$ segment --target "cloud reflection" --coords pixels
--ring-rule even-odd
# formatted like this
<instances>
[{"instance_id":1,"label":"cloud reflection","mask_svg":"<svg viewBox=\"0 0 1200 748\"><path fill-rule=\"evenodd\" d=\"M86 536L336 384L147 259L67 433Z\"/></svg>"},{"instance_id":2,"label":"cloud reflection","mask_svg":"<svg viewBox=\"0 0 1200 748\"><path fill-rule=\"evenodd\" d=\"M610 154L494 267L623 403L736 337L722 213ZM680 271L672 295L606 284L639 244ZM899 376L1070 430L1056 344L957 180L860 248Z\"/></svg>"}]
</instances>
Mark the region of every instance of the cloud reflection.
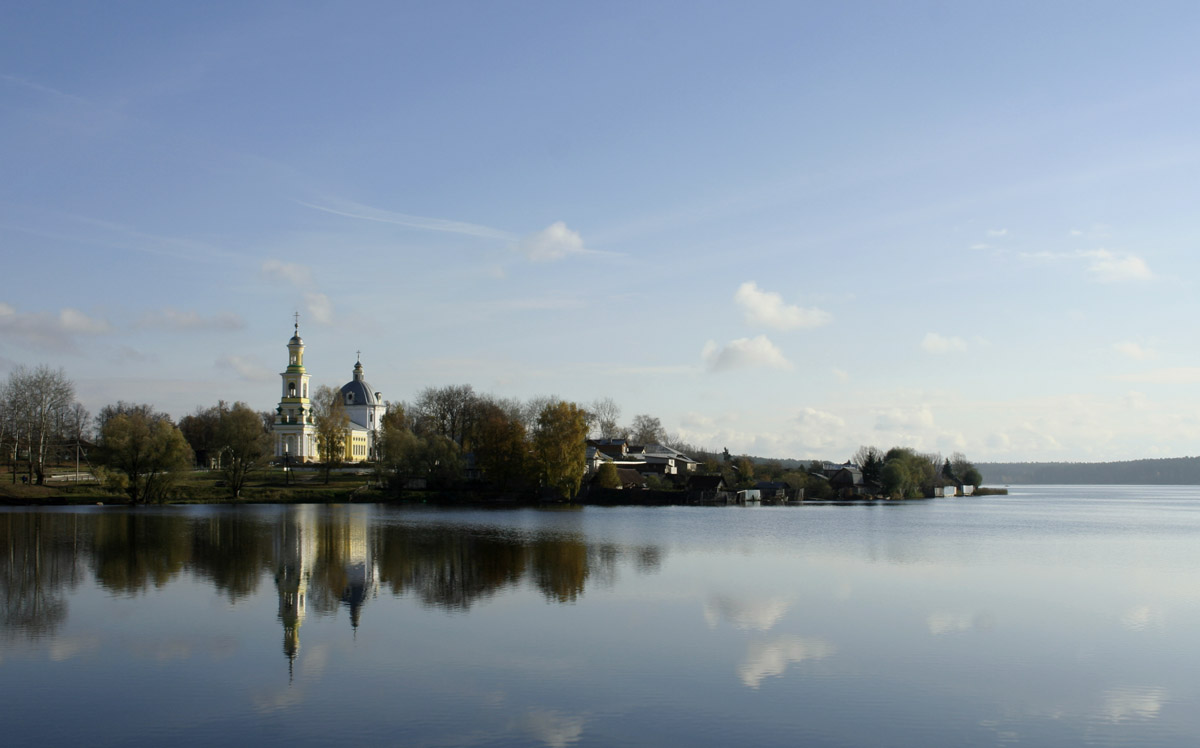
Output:
<instances>
[{"instance_id":1,"label":"cloud reflection","mask_svg":"<svg viewBox=\"0 0 1200 748\"><path fill-rule=\"evenodd\" d=\"M765 678L782 676L791 664L798 664L806 660L818 660L835 654L837 650L835 646L823 640L788 636L783 636L770 641L751 642L745 660L738 670L739 676L744 685L756 690Z\"/></svg>"},{"instance_id":2,"label":"cloud reflection","mask_svg":"<svg viewBox=\"0 0 1200 748\"><path fill-rule=\"evenodd\" d=\"M1104 700L1099 716L1104 721L1116 723L1134 719L1153 719L1158 717L1164 703L1167 699L1167 691L1159 687L1127 687L1109 690L1104 693Z\"/></svg>"},{"instance_id":3,"label":"cloud reflection","mask_svg":"<svg viewBox=\"0 0 1200 748\"><path fill-rule=\"evenodd\" d=\"M784 598L745 599L726 595L713 595L705 604L704 612L705 620L711 629L722 621L730 622L737 629L768 632L780 621L792 604Z\"/></svg>"},{"instance_id":4,"label":"cloud reflection","mask_svg":"<svg viewBox=\"0 0 1200 748\"><path fill-rule=\"evenodd\" d=\"M585 721L584 717L565 714L553 709L532 708L518 719L516 725L520 730L551 748L563 748L577 742L582 737Z\"/></svg>"}]
</instances>

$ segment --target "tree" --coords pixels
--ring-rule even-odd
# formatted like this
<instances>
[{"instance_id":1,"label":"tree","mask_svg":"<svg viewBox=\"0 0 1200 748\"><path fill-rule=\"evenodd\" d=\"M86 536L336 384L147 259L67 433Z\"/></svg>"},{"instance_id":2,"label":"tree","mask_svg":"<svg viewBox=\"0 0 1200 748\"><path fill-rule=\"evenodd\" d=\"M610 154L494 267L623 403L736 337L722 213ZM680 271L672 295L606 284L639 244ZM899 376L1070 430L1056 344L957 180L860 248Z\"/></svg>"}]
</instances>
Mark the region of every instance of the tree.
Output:
<instances>
[{"instance_id":1,"label":"tree","mask_svg":"<svg viewBox=\"0 0 1200 748\"><path fill-rule=\"evenodd\" d=\"M612 462L606 462L599 466L596 476L596 483L600 488L609 489L614 489L621 488L621 482L617 468Z\"/></svg>"},{"instance_id":2,"label":"tree","mask_svg":"<svg viewBox=\"0 0 1200 748\"><path fill-rule=\"evenodd\" d=\"M950 458L950 464L955 476L965 484L968 484L978 488L982 481L982 476L978 470L966 457L962 452L954 452Z\"/></svg>"},{"instance_id":3,"label":"tree","mask_svg":"<svg viewBox=\"0 0 1200 748\"><path fill-rule=\"evenodd\" d=\"M570 500L577 494L586 466L586 441L587 433L586 412L573 403L562 401L546 405L539 414L537 426L533 439L533 458L542 485L552 490L562 498Z\"/></svg>"},{"instance_id":4,"label":"tree","mask_svg":"<svg viewBox=\"0 0 1200 748\"><path fill-rule=\"evenodd\" d=\"M632 443L642 445L660 443L665 440L666 433L659 418L645 414L635 416L629 430L629 438Z\"/></svg>"},{"instance_id":5,"label":"tree","mask_svg":"<svg viewBox=\"0 0 1200 748\"><path fill-rule=\"evenodd\" d=\"M74 387L61 368L56 370L41 365L32 370L20 365L11 372L5 390L8 415L6 420L10 420L14 438L14 452L22 437L26 448L29 475L40 485L45 483L47 458L57 447L61 428L74 402Z\"/></svg>"},{"instance_id":6,"label":"tree","mask_svg":"<svg viewBox=\"0 0 1200 748\"><path fill-rule=\"evenodd\" d=\"M116 473L119 483L134 504L155 500L162 502L180 474L192 463L192 451L181 433L164 414L156 414L146 406L108 417L100 432L100 462Z\"/></svg>"},{"instance_id":7,"label":"tree","mask_svg":"<svg viewBox=\"0 0 1200 748\"><path fill-rule=\"evenodd\" d=\"M476 464L483 472L485 477L498 489L505 490L526 475L529 449L526 430L518 410L511 408L507 409L499 402L485 401L480 404L478 417L473 429L472 443Z\"/></svg>"},{"instance_id":8,"label":"tree","mask_svg":"<svg viewBox=\"0 0 1200 748\"><path fill-rule=\"evenodd\" d=\"M192 450L198 465L209 469L218 456L219 450L217 431L221 413L227 406L224 401L219 401L217 406L205 408L198 407L194 412L180 419L178 426Z\"/></svg>"},{"instance_id":9,"label":"tree","mask_svg":"<svg viewBox=\"0 0 1200 748\"><path fill-rule=\"evenodd\" d=\"M349 417L345 410L340 390L322 384L315 393L315 397L311 400L319 454L321 458L325 484L329 483L332 469L343 460L349 432Z\"/></svg>"},{"instance_id":10,"label":"tree","mask_svg":"<svg viewBox=\"0 0 1200 748\"><path fill-rule=\"evenodd\" d=\"M250 474L264 466L270 459L272 448L269 432L264 430L261 415L242 402L236 402L232 408L220 407L215 437L221 456L221 469L227 485L234 498L239 498L241 490Z\"/></svg>"},{"instance_id":11,"label":"tree","mask_svg":"<svg viewBox=\"0 0 1200 748\"><path fill-rule=\"evenodd\" d=\"M475 419L479 399L470 385L452 385L438 388L426 388L418 396L411 413L412 429L416 434L426 437L436 435L447 437L465 449L470 447L468 439Z\"/></svg>"},{"instance_id":12,"label":"tree","mask_svg":"<svg viewBox=\"0 0 1200 748\"><path fill-rule=\"evenodd\" d=\"M589 408L589 412L593 419L594 431L599 439L613 439L623 436L618 422L621 414L620 406L608 396L594 401Z\"/></svg>"},{"instance_id":13,"label":"tree","mask_svg":"<svg viewBox=\"0 0 1200 748\"><path fill-rule=\"evenodd\" d=\"M865 482L876 483L882 483L882 470L884 462L884 453L875 446L861 446L853 457L853 462L860 467Z\"/></svg>"}]
</instances>

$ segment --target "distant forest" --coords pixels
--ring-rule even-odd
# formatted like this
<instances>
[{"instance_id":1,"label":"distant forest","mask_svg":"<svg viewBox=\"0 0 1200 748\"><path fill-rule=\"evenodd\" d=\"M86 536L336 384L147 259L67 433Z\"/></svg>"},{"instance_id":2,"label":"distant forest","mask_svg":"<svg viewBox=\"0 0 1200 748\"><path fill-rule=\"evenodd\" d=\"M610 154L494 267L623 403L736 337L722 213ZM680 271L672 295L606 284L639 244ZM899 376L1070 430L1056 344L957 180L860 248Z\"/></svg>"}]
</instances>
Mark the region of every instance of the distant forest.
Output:
<instances>
[{"instance_id":1,"label":"distant forest","mask_svg":"<svg viewBox=\"0 0 1200 748\"><path fill-rule=\"evenodd\" d=\"M1184 457L1180 458L1146 459L1118 462L1086 463L1060 462L1032 463L976 463L981 473L987 486L1000 486L1010 484L1200 484L1200 457Z\"/></svg>"}]
</instances>

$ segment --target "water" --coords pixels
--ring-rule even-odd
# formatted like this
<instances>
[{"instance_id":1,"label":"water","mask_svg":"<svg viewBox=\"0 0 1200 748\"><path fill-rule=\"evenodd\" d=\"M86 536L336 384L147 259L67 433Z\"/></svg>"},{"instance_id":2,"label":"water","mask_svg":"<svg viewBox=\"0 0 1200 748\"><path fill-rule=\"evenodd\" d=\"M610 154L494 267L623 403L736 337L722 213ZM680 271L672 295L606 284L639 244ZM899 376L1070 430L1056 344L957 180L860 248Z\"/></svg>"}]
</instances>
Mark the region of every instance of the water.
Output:
<instances>
[{"instance_id":1,"label":"water","mask_svg":"<svg viewBox=\"0 0 1200 748\"><path fill-rule=\"evenodd\" d=\"M1015 487L1012 495L868 506L462 511L364 506L95 508L0 511L0 707L7 745L367 744L417 746L710 746L747 745L866 746L1193 746L1200 737L1200 506L1200 487Z\"/></svg>"}]
</instances>

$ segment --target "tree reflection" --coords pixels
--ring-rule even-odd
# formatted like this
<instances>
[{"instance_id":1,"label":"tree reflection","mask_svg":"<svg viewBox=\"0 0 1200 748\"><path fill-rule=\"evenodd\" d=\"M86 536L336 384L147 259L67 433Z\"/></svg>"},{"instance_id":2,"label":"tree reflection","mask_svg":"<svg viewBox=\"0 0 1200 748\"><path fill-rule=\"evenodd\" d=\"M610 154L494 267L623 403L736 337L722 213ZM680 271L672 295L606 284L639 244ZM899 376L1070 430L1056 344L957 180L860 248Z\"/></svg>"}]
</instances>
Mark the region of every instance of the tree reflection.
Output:
<instances>
[{"instance_id":1,"label":"tree reflection","mask_svg":"<svg viewBox=\"0 0 1200 748\"><path fill-rule=\"evenodd\" d=\"M413 596L426 606L465 612L478 602L528 582L551 602L572 603L584 594L587 584L614 585L622 565L639 573L657 573L663 551L657 546L629 547L611 543L589 544L581 533L517 531L498 524L478 526L447 522L403 522L369 507L308 505L268 511L178 508L68 512L14 512L0 514L0 580L4 597L3 628L35 635L54 631L67 617L66 591L83 581L90 569L98 586L123 595L138 595L152 587L162 587L184 573L208 582L233 604L256 594L266 574L273 575L285 655L293 661L300 649L300 629L307 615L333 615L345 607L352 628L357 628L371 599L381 586L396 596Z\"/></svg>"},{"instance_id":2,"label":"tree reflection","mask_svg":"<svg viewBox=\"0 0 1200 748\"><path fill-rule=\"evenodd\" d=\"M98 584L115 592L133 595L141 592L151 585L161 587L182 571L192 558L192 548L189 521L185 516L169 511L136 510L109 513L104 511L96 515L92 564Z\"/></svg>"},{"instance_id":3,"label":"tree reflection","mask_svg":"<svg viewBox=\"0 0 1200 748\"><path fill-rule=\"evenodd\" d=\"M4 603L0 621L9 634L19 632L34 637L52 634L67 618L67 606L64 596L65 590L75 588L83 573L78 552L81 528L74 514L36 513L6 513L0 516L0 583Z\"/></svg>"},{"instance_id":4,"label":"tree reflection","mask_svg":"<svg viewBox=\"0 0 1200 748\"><path fill-rule=\"evenodd\" d=\"M479 599L492 596L502 589L516 585L524 574L527 563L527 554L522 544L498 533L465 532L460 528L450 526L416 527L404 525L387 525L380 531L380 583L388 585L394 595L414 594L426 604L454 610L467 610Z\"/></svg>"}]
</instances>

